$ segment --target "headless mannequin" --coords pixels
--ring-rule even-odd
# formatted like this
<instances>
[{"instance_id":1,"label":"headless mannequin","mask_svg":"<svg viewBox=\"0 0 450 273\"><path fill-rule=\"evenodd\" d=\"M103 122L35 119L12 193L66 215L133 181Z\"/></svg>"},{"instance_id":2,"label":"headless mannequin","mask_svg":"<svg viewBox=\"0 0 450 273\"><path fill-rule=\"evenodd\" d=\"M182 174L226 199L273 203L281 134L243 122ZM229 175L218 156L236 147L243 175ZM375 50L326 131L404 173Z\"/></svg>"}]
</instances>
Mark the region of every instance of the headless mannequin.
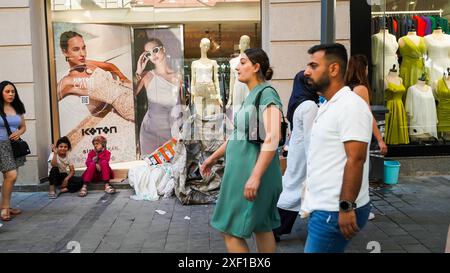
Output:
<instances>
[{"instance_id":1,"label":"headless mannequin","mask_svg":"<svg viewBox=\"0 0 450 273\"><path fill-rule=\"evenodd\" d=\"M413 86L422 92L432 92L431 87L427 85L425 80L425 76L423 75L422 77L418 79L417 83ZM411 141L426 141L433 140L433 136L429 133L415 134L411 134L411 130L410 132L410 137ZM407 106L406 107L406 113L409 121L412 118Z\"/></svg>"},{"instance_id":2,"label":"headless mannequin","mask_svg":"<svg viewBox=\"0 0 450 273\"><path fill-rule=\"evenodd\" d=\"M222 105L222 101L220 97L220 88L218 76L218 65L216 61L208 59L207 53L210 48L210 40L206 38L203 38L200 43L201 54L201 58L193 62L191 66L192 77L191 90L192 99L196 113L203 117L206 115L212 115L219 112L219 105Z\"/></svg>"},{"instance_id":3,"label":"headless mannequin","mask_svg":"<svg viewBox=\"0 0 450 273\"><path fill-rule=\"evenodd\" d=\"M434 90L437 86L437 82L441 77L446 67L450 66L450 54L449 56L450 48L450 35L444 33L441 27L439 27L434 30L432 34L425 36L425 41L428 53L428 58L425 65L430 72L429 74L430 78L430 82Z\"/></svg>"},{"instance_id":4,"label":"headless mannequin","mask_svg":"<svg viewBox=\"0 0 450 273\"><path fill-rule=\"evenodd\" d=\"M383 88L387 89L388 88L388 84L389 82L394 84L397 85L401 85L403 81L401 77L399 77L398 72L395 68L395 67L390 70L385 79L385 87Z\"/></svg>"},{"instance_id":5,"label":"headless mannequin","mask_svg":"<svg viewBox=\"0 0 450 273\"><path fill-rule=\"evenodd\" d=\"M418 46L422 37L418 36L415 31L409 31L405 37L406 37L412 41L416 46ZM398 42L400 48L405 46L405 43L403 39L401 37Z\"/></svg>"},{"instance_id":6,"label":"headless mannequin","mask_svg":"<svg viewBox=\"0 0 450 273\"><path fill-rule=\"evenodd\" d=\"M446 84L446 86L450 88L450 67L448 68L447 69L447 73L446 75L444 74L443 78ZM448 141L450 141L450 132L439 132L439 137L443 139L447 142Z\"/></svg>"},{"instance_id":7,"label":"headless mannequin","mask_svg":"<svg viewBox=\"0 0 450 273\"><path fill-rule=\"evenodd\" d=\"M230 91L227 106L228 109L233 104L233 116L239 108L245 99L249 92L248 88L246 84L242 83L237 79L237 75L236 68L239 63L241 57L246 49L250 48L250 36L244 35L240 37L239 47L240 51L239 56L230 60L230 86L229 84Z\"/></svg>"}]
</instances>

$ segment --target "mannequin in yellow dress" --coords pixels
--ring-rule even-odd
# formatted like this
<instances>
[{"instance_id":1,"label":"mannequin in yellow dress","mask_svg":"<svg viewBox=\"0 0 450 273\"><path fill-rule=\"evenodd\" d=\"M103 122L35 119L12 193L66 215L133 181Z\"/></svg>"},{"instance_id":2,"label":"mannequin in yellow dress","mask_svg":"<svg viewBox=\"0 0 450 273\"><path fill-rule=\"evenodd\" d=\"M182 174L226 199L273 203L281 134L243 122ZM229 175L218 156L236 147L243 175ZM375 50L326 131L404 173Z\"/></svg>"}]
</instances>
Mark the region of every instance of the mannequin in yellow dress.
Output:
<instances>
[{"instance_id":1,"label":"mannequin in yellow dress","mask_svg":"<svg viewBox=\"0 0 450 273\"><path fill-rule=\"evenodd\" d=\"M417 35L415 31L410 31L407 35L400 38L398 42L399 46L400 53L403 58L400 68L400 77L402 77L404 86L408 91L408 88L416 83L418 78L423 74L425 70L424 65L424 59L423 57L426 52L426 47L424 38Z\"/></svg>"},{"instance_id":2,"label":"mannequin in yellow dress","mask_svg":"<svg viewBox=\"0 0 450 273\"><path fill-rule=\"evenodd\" d=\"M386 115L385 122L386 120L386 127L385 140L386 144L408 144L409 140L407 120L406 113L403 102L403 97L406 91L405 87L404 87L402 78L399 77L397 70L394 66L389 72L384 81L385 87L385 95L386 107L389 111Z\"/></svg>"},{"instance_id":3,"label":"mannequin in yellow dress","mask_svg":"<svg viewBox=\"0 0 450 273\"><path fill-rule=\"evenodd\" d=\"M437 105L438 124L437 128L439 137L444 139L446 141L450 141L450 75L450 66L447 70L447 75L445 75L438 81L436 90L435 91L435 96L438 102Z\"/></svg>"},{"instance_id":4,"label":"mannequin in yellow dress","mask_svg":"<svg viewBox=\"0 0 450 273\"><path fill-rule=\"evenodd\" d=\"M192 62L191 69L192 76L191 79L191 93L195 111L198 115L202 116L212 115L220 112L220 107L223 103L220 97L220 87L218 77L218 63L214 60L208 59L207 53L210 48L210 40L206 38L203 38L200 43L201 55L201 59Z\"/></svg>"}]
</instances>

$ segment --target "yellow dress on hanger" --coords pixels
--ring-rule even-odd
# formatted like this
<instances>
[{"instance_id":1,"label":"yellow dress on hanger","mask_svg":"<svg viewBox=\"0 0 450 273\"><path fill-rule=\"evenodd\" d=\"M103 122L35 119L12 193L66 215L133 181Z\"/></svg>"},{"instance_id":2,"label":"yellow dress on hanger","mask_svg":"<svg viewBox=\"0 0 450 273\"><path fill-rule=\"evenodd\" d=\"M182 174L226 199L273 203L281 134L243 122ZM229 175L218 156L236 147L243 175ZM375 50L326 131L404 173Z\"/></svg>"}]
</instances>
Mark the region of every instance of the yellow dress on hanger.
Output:
<instances>
[{"instance_id":1,"label":"yellow dress on hanger","mask_svg":"<svg viewBox=\"0 0 450 273\"><path fill-rule=\"evenodd\" d=\"M450 89L446 82L444 78L441 78L438 82L436 92L436 97L438 101L437 108L437 115L438 119L437 130L439 132L450 132Z\"/></svg>"},{"instance_id":2,"label":"yellow dress on hanger","mask_svg":"<svg viewBox=\"0 0 450 273\"><path fill-rule=\"evenodd\" d=\"M385 122L386 126L385 135L385 140L386 144L408 144L409 140L407 120L406 113L402 98L406 91L405 86L402 84L398 85L388 81L387 89L385 91L385 96L386 108L390 112L386 113Z\"/></svg>"}]
</instances>

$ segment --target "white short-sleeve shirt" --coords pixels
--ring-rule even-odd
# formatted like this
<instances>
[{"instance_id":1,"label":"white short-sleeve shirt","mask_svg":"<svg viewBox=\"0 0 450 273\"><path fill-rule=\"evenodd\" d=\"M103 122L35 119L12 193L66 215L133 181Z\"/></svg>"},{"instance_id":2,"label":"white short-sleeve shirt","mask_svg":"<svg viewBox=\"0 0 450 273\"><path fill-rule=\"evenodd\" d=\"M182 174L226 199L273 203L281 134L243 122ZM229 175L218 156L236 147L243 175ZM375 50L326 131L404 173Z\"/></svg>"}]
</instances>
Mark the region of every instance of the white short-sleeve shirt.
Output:
<instances>
[{"instance_id":1,"label":"white short-sleeve shirt","mask_svg":"<svg viewBox=\"0 0 450 273\"><path fill-rule=\"evenodd\" d=\"M329 211L339 211L339 203L344 171L347 159L344 146L344 142L351 141L358 141L370 144L372 133L372 127L373 117L369 108L365 101L347 87L343 87L327 102L320 107L312 128L307 164L307 176L302 195L301 214L304 218L310 213L316 210ZM364 166L362 182L360 192L356 200L357 207L363 206L370 202L368 177L369 169L369 144L367 150L367 158Z\"/></svg>"}]
</instances>

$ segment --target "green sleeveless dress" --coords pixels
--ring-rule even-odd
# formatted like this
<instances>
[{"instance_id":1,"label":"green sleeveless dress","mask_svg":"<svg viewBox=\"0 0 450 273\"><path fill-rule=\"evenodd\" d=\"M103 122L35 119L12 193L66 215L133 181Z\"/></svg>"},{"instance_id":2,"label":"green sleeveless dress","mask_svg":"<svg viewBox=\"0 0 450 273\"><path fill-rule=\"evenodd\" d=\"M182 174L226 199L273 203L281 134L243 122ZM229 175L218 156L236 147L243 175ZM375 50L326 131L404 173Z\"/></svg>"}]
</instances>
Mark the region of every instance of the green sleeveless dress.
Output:
<instances>
[{"instance_id":1,"label":"green sleeveless dress","mask_svg":"<svg viewBox=\"0 0 450 273\"><path fill-rule=\"evenodd\" d=\"M442 77L438 82L436 92L436 97L438 101L437 108L437 115L438 119L437 130L439 132L450 132L450 89L447 85L445 80Z\"/></svg>"},{"instance_id":2,"label":"green sleeveless dress","mask_svg":"<svg viewBox=\"0 0 450 273\"><path fill-rule=\"evenodd\" d=\"M282 177L280 164L278 154L275 155L265 172L261 180L255 201L248 201L244 196L244 187L254 168L260 152L260 145L252 143L246 140L246 132L245 128L248 126L249 116L257 94L265 87L269 84L263 83L256 86L248 95L239 111L236 114L234 120L234 129L227 144L225 158L225 168L219 195L211 221L211 226L216 229L224 233L241 238L249 238L253 232L268 232L280 226L280 217L277 208L277 203L282 190ZM280 98L274 88L266 88L262 94L260 100L260 105L264 107L259 111L264 111L266 106L273 105L277 106L281 111L282 107Z\"/></svg>"},{"instance_id":3,"label":"green sleeveless dress","mask_svg":"<svg viewBox=\"0 0 450 273\"><path fill-rule=\"evenodd\" d=\"M417 83L418 80L425 71L424 61L423 57L426 52L425 38L420 37L419 45L417 45L407 36L399 38L404 41L405 45L399 48L401 54L403 58L400 68L400 72L399 74L403 81L406 91L411 86Z\"/></svg>"},{"instance_id":4,"label":"green sleeveless dress","mask_svg":"<svg viewBox=\"0 0 450 273\"><path fill-rule=\"evenodd\" d=\"M408 144L409 140L408 127L406 113L402 99L403 95L405 94L406 90L403 84L397 85L389 82L385 94L386 107L389 111L385 117L385 140L386 144Z\"/></svg>"}]
</instances>

